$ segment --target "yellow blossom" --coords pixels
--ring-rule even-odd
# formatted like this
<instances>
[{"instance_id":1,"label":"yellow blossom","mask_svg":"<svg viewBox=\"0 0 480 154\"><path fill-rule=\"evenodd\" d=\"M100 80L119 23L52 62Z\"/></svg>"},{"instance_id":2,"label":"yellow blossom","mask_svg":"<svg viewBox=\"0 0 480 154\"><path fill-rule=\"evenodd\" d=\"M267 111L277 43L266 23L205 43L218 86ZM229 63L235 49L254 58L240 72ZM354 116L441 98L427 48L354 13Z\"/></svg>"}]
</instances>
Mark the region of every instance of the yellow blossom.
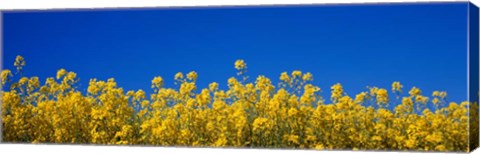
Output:
<instances>
[{"instance_id":1,"label":"yellow blossom","mask_svg":"<svg viewBox=\"0 0 480 154\"><path fill-rule=\"evenodd\" d=\"M235 62L235 68L238 70L242 70L247 68L247 66L245 62L243 61L245 60L240 59L236 61Z\"/></svg>"},{"instance_id":2,"label":"yellow blossom","mask_svg":"<svg viewBox=\"0 0 480 154\"><path fill-rule=\"evenodd\" d=\"M395 92L402 92L403 85L400 84L400 82L393 82L392 85L392 91Z\"/></svg>"}]
</instances>

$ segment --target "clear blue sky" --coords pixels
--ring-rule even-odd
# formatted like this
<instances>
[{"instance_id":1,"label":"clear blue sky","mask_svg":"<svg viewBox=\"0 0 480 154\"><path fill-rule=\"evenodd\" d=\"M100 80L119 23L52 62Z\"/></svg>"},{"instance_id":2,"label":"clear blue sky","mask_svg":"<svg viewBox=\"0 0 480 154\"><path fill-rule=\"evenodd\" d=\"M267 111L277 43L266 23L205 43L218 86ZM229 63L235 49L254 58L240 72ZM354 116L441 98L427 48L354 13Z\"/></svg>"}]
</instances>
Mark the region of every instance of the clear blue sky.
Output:
<instances>
[{"instance_id":1,"label":"clear blue sky","mask_svg":"<svg viewBox=\"0 0 480 154\"><path fill-rule=\"evenodd\" d=\"M166 81L166 87L174 87L173 78L175 73L196 70L199 75L198 85L205 88L210 82L218 81L225 90L228 77L236 75L233 63L237 59L243 59L248 63L250 82L259 74L266 75L276 83L281 72L285 71L300 70L313 73L315 79L314 84L319 85L324 91L322 95L328 99L331 85L341 82L350 96L365 90L367 86L379 86L390 90L392 81L400 81L405 87L404 91L408 91L412 86L418 86L430 97L433 90L446 90L449 94L449 100L456 102L466 100L467 14L467 2L432 4L427 3L386 5L344 5L269 7L192 8L58 11L23 12L7 12L3 14L4 68L14 70L13 63L16 55L23 55L27 62L24 73L28 76L39 76L43 83L47 77L53 77L58 69L63 68L77 73L80 78L81 90L87 89L89 78L107 79L114 76L120 86L128 90L143 89L150 93L151 80L156 76L162 76Z\"/></svg>"}]
</instances>

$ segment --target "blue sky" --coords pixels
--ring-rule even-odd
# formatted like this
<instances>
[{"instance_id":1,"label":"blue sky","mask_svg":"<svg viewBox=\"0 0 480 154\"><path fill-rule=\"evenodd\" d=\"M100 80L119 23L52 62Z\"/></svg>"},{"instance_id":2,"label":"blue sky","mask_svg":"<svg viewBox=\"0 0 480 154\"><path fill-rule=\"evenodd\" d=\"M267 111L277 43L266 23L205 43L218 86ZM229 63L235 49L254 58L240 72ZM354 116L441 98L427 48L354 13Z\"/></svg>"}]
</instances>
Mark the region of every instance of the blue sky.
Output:
<instances>
[{"instance_id":1,"label":"blue sky","mask_svg":"<svg viewBox=\"0 0 480 154\"><path fill-rule=\"evenodd\" d=\"M198 71L199 76L198 87L206 87L210 82L217 81L224 90L228 78L236 75L233 64L236 59L243 59L248 63L250 81L260 74L269 77L277 84L280 72L298 70L312 73L315 79L313 83L324 89L323 96L329 98L331 84L342 83L349 96L367 90L365 86L379 86L390 90L392 81L400 81L407 91L413 86L419 87L429 96L433 90L444 90L448 92L450 101L462 101L466 99L467 15L467 2L438 4L428 3L384 5L348 5L253 7L179 8L115 10L100 10L7 12L3 14L3 60L4 68L14 70L13 63L16 55L22 55L26 58L25 76L39 76L43 83L47 77L53 77L58 69L63 68L78 73L81 90L87 89L89 78L105 80L113 76L120 86L128 90L143 89L150 93L151 80L156 76L162 76L166 81L166 87L175 87L173 77L176 72Z\"/></svg>"}]
</instances>

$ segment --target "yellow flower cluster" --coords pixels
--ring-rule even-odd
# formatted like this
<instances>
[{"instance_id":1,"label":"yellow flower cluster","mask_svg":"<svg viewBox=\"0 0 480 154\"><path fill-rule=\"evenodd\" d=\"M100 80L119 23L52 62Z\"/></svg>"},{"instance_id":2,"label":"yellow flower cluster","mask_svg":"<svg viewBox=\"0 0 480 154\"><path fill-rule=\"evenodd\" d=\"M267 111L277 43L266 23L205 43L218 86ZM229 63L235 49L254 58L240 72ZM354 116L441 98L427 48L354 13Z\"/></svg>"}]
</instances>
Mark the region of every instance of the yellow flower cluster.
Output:
<instances>
[{"instance_id":1,"label":"yellow flower cluster","mask_svg":"<svg viewBox=\"0 0 480 154\"><path fill-rule=\"evenodd\" d=\"M118 86L113 78L106 81L91 79L86 92L82 93L76 87L78 79L75 73L62 69L58 71L55 78L48 78L42 86L37 77L21 77L17 82L9 69L1 72L2 86L9 85L1 94L3 127L3 141L10 142L100 144L154 145L167 146L198 146L274 148L350 149L359 150L469 151L468 130L479 130L468 126L478 126L478 113L469 113L469 107L479 109L476 103L463 102L459 104L452 102L446 103L446 92L433 91L432 101L426 96L422 95L421 90L415 87L408 92L408 96L397 98L400 104L395 106L393 112L385 107L392 102L386 89L374 87L353 97L346 94L341 84L336 84L331 87L331 103L325 103L325 99L320 96L321 89L311 83L314 75L296 70L290 73L285 72L280 75L280 82L277 87L273 85L270 79L264 76L258 76L254 82L245 82L246 64L242 59L234 63L243 82L232 76L228 81L228 90L219 89L219 83L213 82L206 88L200 89L195 85L199 74L195 72L175 74L175 80L180 89L165 88L162 76L155 77L152 81L153 94L149 96L142 90L134 91L126 91ZM392 91L400 96L403 86L398 82L393 82ZM25 67L24 58L16 58L15 67ZM425 106L429 103L436 104L437 110L431 110ZM469 124L469 114L477 116L477 120Z\"/></svg>"}]
</instances>

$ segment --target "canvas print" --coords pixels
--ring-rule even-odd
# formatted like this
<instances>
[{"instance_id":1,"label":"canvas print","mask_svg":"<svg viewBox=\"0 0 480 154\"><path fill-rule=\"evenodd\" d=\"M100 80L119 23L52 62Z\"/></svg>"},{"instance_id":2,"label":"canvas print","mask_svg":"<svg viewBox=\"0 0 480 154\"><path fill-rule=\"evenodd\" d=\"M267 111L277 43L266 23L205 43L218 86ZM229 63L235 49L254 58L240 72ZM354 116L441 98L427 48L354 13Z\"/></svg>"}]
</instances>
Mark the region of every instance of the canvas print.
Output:
<instances>
[{"instance_id":1,"label":"canvas print","mask_svg":"<svg viewBox=\"0 0 480 154\"><path fill-rule=\"evenodd\" d=\"M443 152L470 152L478 146L478 71L479 67L478 34L478 8L470 2L445 2L441 3L418 3L370 4L192 7L68 10L30 10L2 12L1 103L1 143L109 145L181 147L295 149L328 150L430 151Z\"/></svg>"}]
</instances>

